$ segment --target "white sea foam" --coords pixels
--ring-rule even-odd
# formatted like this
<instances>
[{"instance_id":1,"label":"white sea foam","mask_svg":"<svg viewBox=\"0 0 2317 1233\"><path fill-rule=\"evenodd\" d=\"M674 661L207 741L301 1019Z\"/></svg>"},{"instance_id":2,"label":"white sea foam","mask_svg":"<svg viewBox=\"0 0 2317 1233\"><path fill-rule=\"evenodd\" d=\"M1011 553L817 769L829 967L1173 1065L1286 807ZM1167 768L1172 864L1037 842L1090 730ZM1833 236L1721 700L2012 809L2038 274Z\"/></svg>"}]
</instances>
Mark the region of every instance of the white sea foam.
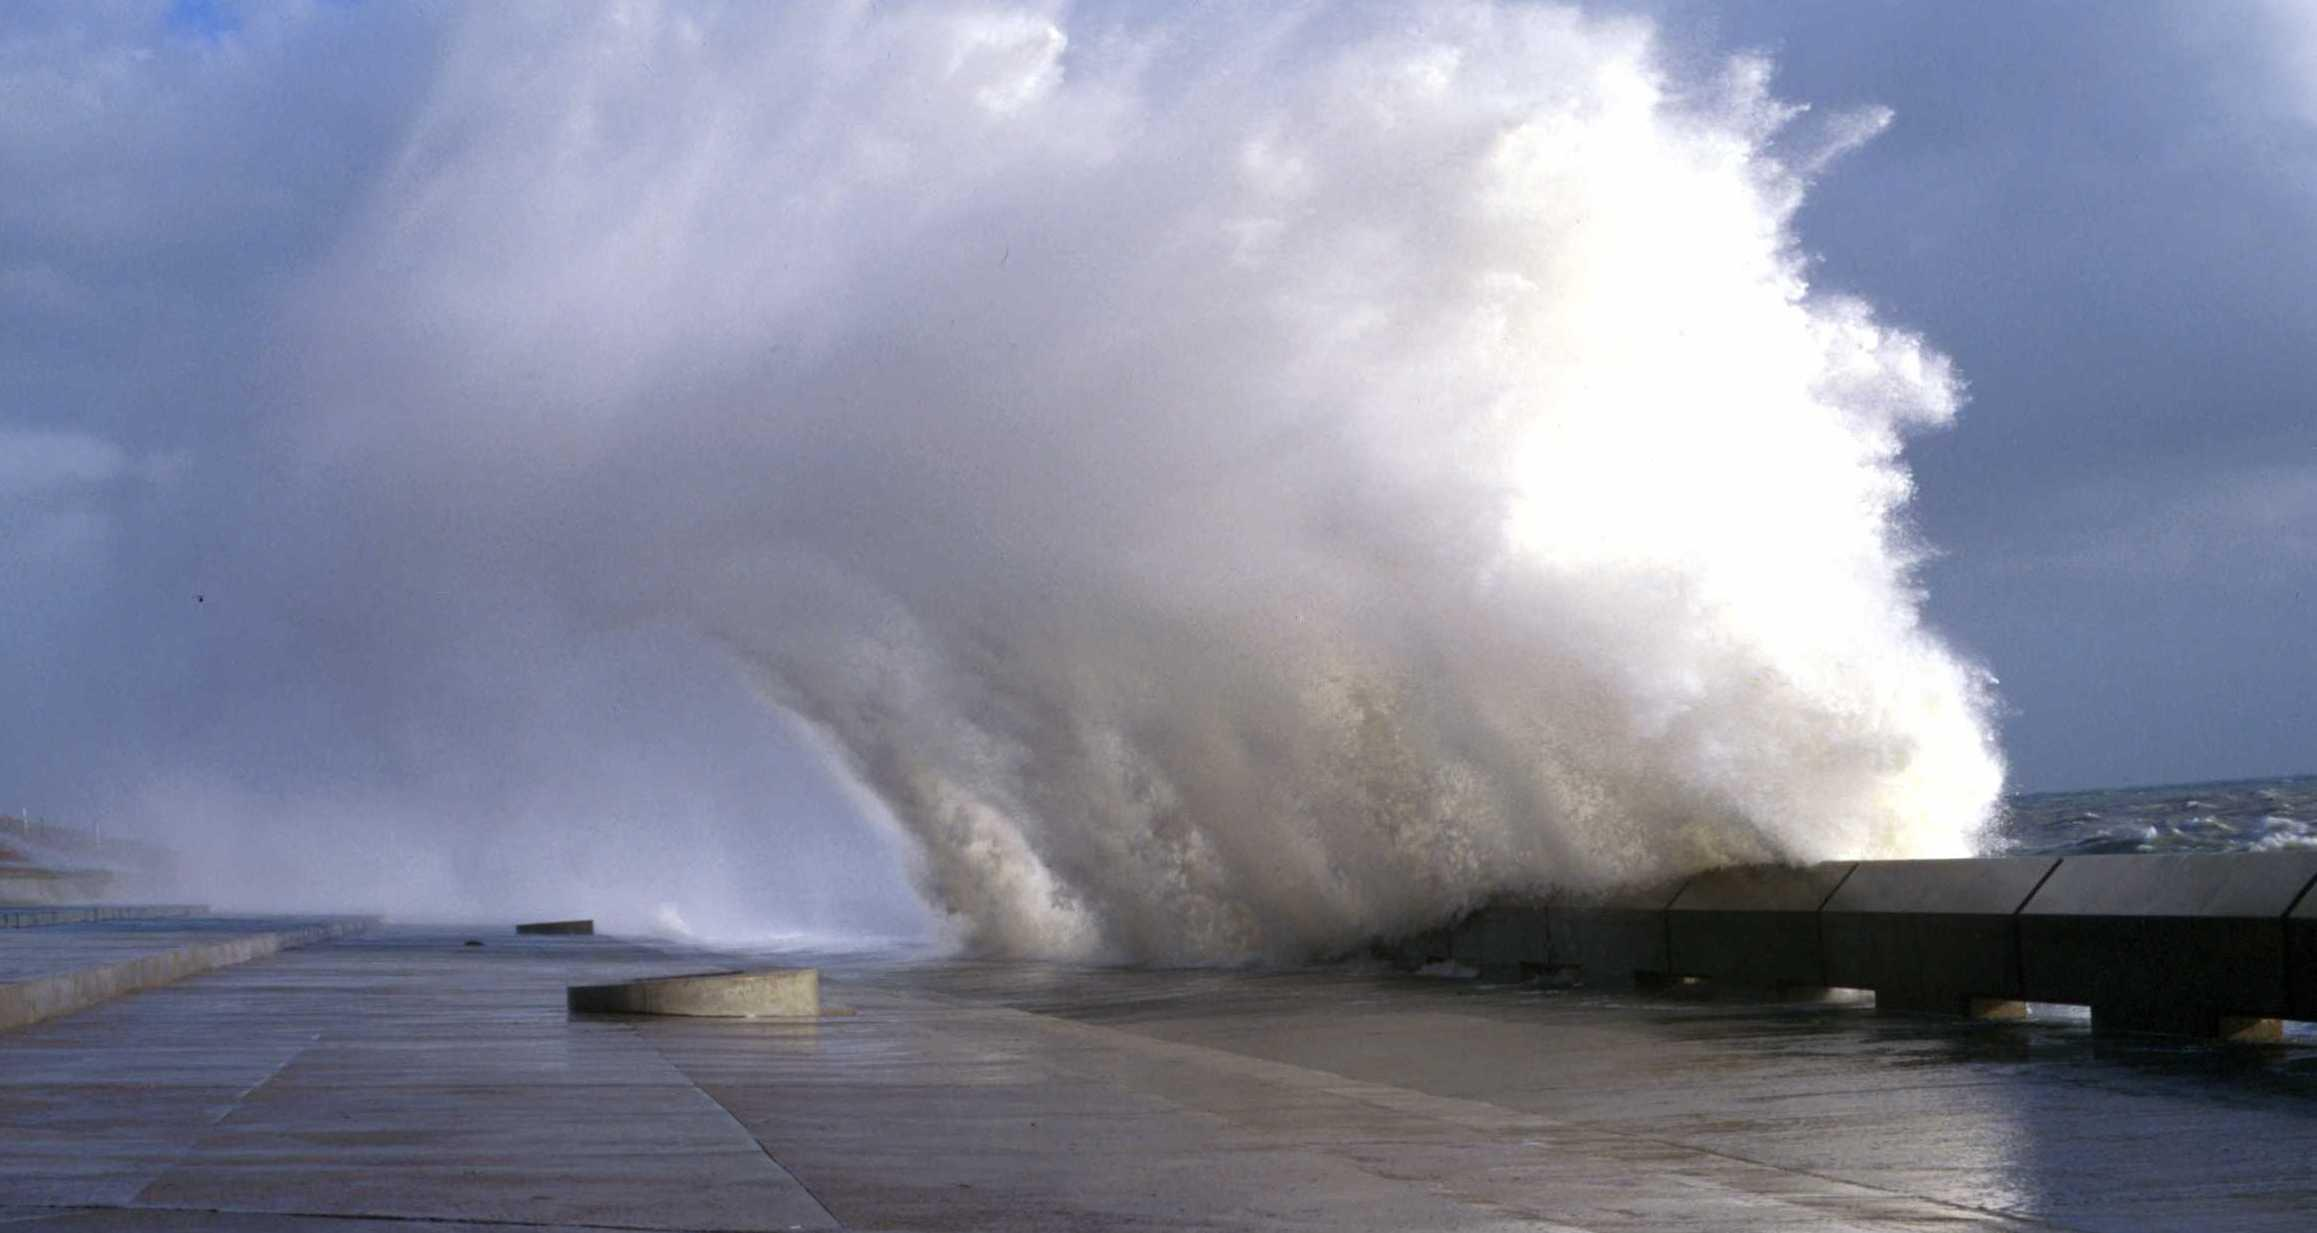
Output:
<instances>
[{"instance_id":1,"label":"white sea foam","mask_svg":"<svg viewBox=\"0 0 2317 1233\"><path fill-rule=\"evenodd\" d=\"M473 10L369 219L315 284L308 348L369 379L332 392L303 448L318 458L396 458L477 481L458 498L472 524L585 541L561 593L585 612L683 621L723 644L915 847L923 890L974 948L1024 954L1194 959L1304 953L1415 924L1503 888L1600 884L1732 859L1965 855L2001 787L1983 676L1922 626L1901 437L1952 418L1960 387L1944 358L1856 301L1812 292L1792 228L1806 173L1889 119L1873 112L1800 129L1751 58L1698 81L1669 76L1644 25L1542 5L1473 4L1115 15L1055 7L759 6L706 29L688 9Z\"/></svg>"}]
</instances>

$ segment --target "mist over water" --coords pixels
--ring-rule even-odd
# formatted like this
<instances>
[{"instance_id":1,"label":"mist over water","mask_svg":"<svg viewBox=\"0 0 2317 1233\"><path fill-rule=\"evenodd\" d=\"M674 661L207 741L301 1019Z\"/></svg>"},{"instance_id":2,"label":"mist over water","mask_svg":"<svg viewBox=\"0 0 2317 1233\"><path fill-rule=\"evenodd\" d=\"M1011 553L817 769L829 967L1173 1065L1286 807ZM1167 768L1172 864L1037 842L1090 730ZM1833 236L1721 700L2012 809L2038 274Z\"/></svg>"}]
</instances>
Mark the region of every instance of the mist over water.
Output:
<instances>
[{"instance_id":1,"label":"mist over water","mask_svg":"<svg viewBox=\"0 0 2317 1233\"><path fill-rule=\"evenodd\" d=\"M1940 354L1858 302L1813 293L1792 221L1810 179L1890 120L1880 111L1827 115L1779 101L1758 59L1674 71L1644 24L1542 5L1398 5L1141 13L1031 6L478 7L459 11L412 120L345 233L284 305L263 379L288 413L271 458L315 532L289 532L252 574L341 589L345 559L375 571L358 593L444 596L426 616L316 600L370 642L492 622L410 681L556 676L626 630L674 630L715 652L847 784L959 943L989 953L1175 961L1304 955L1430 920L1496 891L1598 886L1727 860L1966 855L2002 787L1985 678L1922 625L1901 441L1953 418L1961 384ZM605 886L648 840L597 829ZM420 768L460 764L447 740L403 752ZM552 813L584 814L588 792L566 786ZM640 678L650 658L585 671Z\"/></svg>"}]
</instances>

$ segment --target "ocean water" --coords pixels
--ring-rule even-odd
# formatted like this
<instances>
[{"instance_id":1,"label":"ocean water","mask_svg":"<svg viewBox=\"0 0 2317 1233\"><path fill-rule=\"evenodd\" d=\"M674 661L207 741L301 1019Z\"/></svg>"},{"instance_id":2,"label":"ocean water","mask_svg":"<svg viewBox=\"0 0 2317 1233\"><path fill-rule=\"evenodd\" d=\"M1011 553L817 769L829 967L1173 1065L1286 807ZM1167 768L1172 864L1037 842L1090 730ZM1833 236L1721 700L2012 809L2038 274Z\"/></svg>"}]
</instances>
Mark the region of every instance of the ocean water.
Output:
<instances>
[{"instance_id":1,"label":"ocean water","mask_svg":"<svg viewBox=\"0 0 2317 1233\"><path fill-rule=\"evenodd\" d=\"M2317 773L2275 778L2021 794L2008 797L1987 849L1993 854L2202 853L2317 848Z\"/></svg>"}]
</instances>

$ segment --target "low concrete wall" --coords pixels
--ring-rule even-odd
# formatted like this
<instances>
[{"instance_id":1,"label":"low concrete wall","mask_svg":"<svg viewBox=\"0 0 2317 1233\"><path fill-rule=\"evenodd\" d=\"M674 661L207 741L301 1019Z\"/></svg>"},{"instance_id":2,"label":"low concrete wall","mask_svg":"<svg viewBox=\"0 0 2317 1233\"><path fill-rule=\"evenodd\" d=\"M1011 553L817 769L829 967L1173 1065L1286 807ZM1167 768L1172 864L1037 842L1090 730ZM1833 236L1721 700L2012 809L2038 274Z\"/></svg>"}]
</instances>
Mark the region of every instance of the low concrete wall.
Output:
<instances>
[{"instance_id":1,"label":"low concrete wall","mask_svg":"<svg viewBox=\"0 0 2317 1233\"><path fill-rule=\"evenodd\" d=\"M2024 1012L2017 914L2060 863L2057 857L1861 862L1825 904L1818 918L1826 960L1826 985L1874 989L1880 1009L1996 1016Z\"/></svg>"},{"instance_id":2,"label":"low concrete wall","mask_svg":"<svg viewBox=\"0 0 2317 1233\"><path fill-rule=\"evenodd\" d=\"M163 985L194 975L366 929L377 922L369 918L346 918L280 931L234 935L211 942L193 943L115 963L89 967L0 985L0 1031L77 1011L117 996Z\"/></svg>"},{"instance_id":3,"label":"low concrete wall","mask_svg":"<svg viewBox=\"0 0 2317 1233\"><path fill-rule=\"evenodd\" d=\"M1548 908L1549 952L1553 967L1578 970L1586 983L1604 988L1628 988L1662 981L1671 970L1666 911L1688 879L1682 879L1632 889L1604 897L1556 905Z\"/></svg>"},{"instance_id":4,"label":"low concrete wall","mask_svg":"<svg viewBox=\"0 0 2317 1233\"><path fill-rule=\"evenodd\" d=\"M1853 871L1854 863L1828 863L1806 866L1739 866L1705 872L1688 881L1667 908L1669 964L1675 976L1706 978L1734 986L1754 988L1823 987L1827 984L1818 920L1819 909Z\"/></svg>"},{"instance_id":5,"label":"low concrete wall","mask_svg":"<svg viewBox=\"0 0 2317 1233\"><path fill-rule=\"evenodd\" d=\"M2196 1035L2236 1035L2267 1032L2265 1022L2288 1016L2287 916L2317 878L2317 851L2244 855L2091 856L2065 859L2019 913L2023 990L2028 1000L2089 1004L2097 1026Z\"/></svg>"},{"instance_id":6,"label":"low concrete wall","mask_svg":"<svg viewBox=\"0 0 2317 1233\"><path fill-rule=\"evenodd\" d=\"M1454 946L1456 959L1475 965L1484 979L1521 979L1539 976L1550 966L1548 910L1540 903L1519 903L1495 906L1468 919L1473 937L1469 950L1472 958L1466 959L1467 946L1459 941ZM1467 931L1459 929L1459 938Z\"/></svg>"},{"instance_id":7,"label":"low concrete wall","mask_svg":"<svg viewBox=\"0 0 2317 1233\"><path fill-rule=\"evenodd\" d=\"M2028 1001L2088 1005L2096 1029L2253 1038L2275 1036L2283 1018L2317 1018L2317 851L2256 854L2038 857L1734 867L1591 900L1490 906L1447 928L1384 949L1408 962L1454 956L1490 976L1524 976L1531 967L1577 969L1585 984L1621 989L1663 977L1697 977L1737 989L1831 986L1870 989L1882 1010L1993 1015L2020 1014Z\"/></svg>"},{"instance_id":8,"label":"low concrete wall","mask_svg":"<svg viewBox=\"0 0 2317 1233\"><path fill-rule=\"evenodd\" d=\"M2289 993L2291 1012L2288 1017L2303 1020L2317 1020L2317 888L2305 894L2286 919Z\"/></svg>"}]
</instances>

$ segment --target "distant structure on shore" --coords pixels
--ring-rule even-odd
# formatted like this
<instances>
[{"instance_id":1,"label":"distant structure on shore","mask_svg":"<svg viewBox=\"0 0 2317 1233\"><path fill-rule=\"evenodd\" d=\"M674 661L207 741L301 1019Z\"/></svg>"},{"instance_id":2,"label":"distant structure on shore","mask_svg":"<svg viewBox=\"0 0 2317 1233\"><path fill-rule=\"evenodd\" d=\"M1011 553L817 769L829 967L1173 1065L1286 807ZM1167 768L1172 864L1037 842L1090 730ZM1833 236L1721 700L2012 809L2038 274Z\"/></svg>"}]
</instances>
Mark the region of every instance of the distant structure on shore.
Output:
<instances>
[{"instance_id":1,"label":"distant structure on shore","mask_svg":"<svg viewBox=\"0 0 2317 1233\"><path fill-rule=\"evenodd\" d=\"M53 823L0 814L0 905L41 905L102 900L121 892L124 885L155 881L168 876L175 856L165 848L137 841L107 837Z\"/></svg>"}]
</instances>

